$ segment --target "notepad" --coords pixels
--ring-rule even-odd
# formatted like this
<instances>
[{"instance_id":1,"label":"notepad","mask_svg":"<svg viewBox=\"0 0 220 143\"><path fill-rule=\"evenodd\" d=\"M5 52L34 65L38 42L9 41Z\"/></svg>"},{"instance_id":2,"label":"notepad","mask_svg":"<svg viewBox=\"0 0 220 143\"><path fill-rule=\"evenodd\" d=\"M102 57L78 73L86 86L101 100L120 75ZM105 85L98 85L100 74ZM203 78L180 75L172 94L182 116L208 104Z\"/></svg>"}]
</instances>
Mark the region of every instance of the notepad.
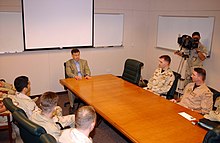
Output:
<instances>
[{"instance_id":1,"label":"notepad","mask_svg":"<svg viewBox=\"0 0 220 143\"><path fill-rule=\"evenodd\" d=\"M197 119L188 114L184 112L181 112L179 113L178 114L190 121L195 121Z\"/></svg>"}]
</instances>

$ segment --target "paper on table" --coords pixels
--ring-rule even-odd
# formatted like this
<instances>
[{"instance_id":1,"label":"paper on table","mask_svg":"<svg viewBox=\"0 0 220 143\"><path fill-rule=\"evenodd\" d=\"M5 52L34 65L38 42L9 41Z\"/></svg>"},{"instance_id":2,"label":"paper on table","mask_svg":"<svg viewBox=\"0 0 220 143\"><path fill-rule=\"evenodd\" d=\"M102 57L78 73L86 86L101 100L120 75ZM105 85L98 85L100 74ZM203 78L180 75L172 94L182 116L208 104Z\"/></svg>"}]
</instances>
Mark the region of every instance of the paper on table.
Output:
<instances>
[{"instance_id":1,"label":"paper on table","mask_svg":"<svg viewBox=\"0 0 220 143\"><path fill-rule=\"evenodd\" d=\"M197 119L188 114L184 112L182 112L178 113L178 114L190 121L193 121Z\"/></svg>"}]
</instances>

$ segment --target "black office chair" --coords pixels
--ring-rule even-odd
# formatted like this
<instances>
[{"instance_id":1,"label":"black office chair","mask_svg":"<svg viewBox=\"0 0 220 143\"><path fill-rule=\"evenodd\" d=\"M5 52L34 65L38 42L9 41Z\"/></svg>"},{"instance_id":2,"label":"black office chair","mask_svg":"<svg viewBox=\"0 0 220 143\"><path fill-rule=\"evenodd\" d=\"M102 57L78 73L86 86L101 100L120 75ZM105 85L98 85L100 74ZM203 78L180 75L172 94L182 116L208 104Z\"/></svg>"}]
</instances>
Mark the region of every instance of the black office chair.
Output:
<instances>
[{"instance_id":1,"label":"black office chair","mask_svg":"<svg viewBox=\"0 0 220 143\"><path fill-rule=\"evenodd\" d=\"M166 99L173 99L174 97L175 92L176 94L176 90L178 83L178 82L181 77L182 76L178 73L174 71L173 72L175 78L172 85L170 89L167 93L168 94L161 94L161 96L166 96Z\"/></svg>"},{"instance_id":2,"label":"black office chair","mask_svg":"<svg viewBox=\"0 0 220 143\"><path fill-rule=\"evenodd\" d=\"M22 139L24 143L41 143L40 138L41 135L46 133L46 130L42 127L38 125L30 120L22 113L18 111L14 111L12 114L14 120L19 129L21 138Z\"/></svg>"},{"instance_id":3,"label":"black office chair","mask_svg":"<svg viewBox=\"0 0 220 143\"><path fill-rule=\"evenodd\" d=\"M145 65L141 62L133 59L127 59L124 65L124 70L122 75L122 79L123 79L136 85L139 85L139 83L141 75L141 68Z\"/></svg>"},{"instance_id":4,"label":"black office chair","mask_svg":"<svg viewBox=\"0 0 220 143\"><path fill-rule=\"evenodd\" d=\"M16 111L23 113L27 118L28 118L25 111L22 109L13 104L12 99L10 98L4 98L3 101L4 105L6 108L8 110L12 113Z\"/></svg>"},{"instance_id":5,"label":"black office chair","mask_svg":"<svg viewBox=\"0 0 220 143\"><path fill-rule=\"evenodd\" d=\"M214 107L215 102L217 97L219 97L220 96L220 92L210 87L208 87L211 91L213 94L213 106L212 110L216 110L216 107Z\"/></svg>"},{"instance_id":6,"label":"black office chair","mask_svg":"<svg viewBox=\"0 0 220 143\"><path fill-rule=\"evenodd\" d=\"M66 62L64 62L64 71L65 79L68 78L69 78L66 71ZM64 86L64 89L67 90L67 87Z\"/></svg>"},{"instance_id":7,"label":"black office chair","mask_svg":"<svg viewBox=\"0 0 220 143\"><path fill-rule=\"evenodd\" d=\"M209 130L206 134L204 138L203 143L220 143L220 126L218 126L212 130Z\"/></svg>"},{"instance_id":8,"label":"black office chair","mask_svg":"<svg viewBox=\"0 0 220 143\"><path fill-rule=\"evenodd\" d=\"M43 133L40 137L40 139L41 143L57 143L56 139L51 135L46 133L44 135Z\"/></svg>"}]
</instances>

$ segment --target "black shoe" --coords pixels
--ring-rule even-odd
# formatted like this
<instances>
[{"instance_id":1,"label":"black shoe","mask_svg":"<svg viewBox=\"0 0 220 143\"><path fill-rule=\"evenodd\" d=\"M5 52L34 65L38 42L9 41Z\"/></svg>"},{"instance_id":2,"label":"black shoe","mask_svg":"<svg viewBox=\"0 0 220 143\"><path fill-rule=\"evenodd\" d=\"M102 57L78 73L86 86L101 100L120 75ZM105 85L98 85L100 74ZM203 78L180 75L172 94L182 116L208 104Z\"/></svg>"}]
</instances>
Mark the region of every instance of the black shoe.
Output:
<instances>
[{"instance_id":1,"label":"black shoe","mask_svg":"<svg viewBox=\"0 0 220 143\"><path fill-rule=\"evenodd\" d=\"M70 106L69 109L69 114L74 114L75 110L75 108Z\"/></svg>"}]
</instances>

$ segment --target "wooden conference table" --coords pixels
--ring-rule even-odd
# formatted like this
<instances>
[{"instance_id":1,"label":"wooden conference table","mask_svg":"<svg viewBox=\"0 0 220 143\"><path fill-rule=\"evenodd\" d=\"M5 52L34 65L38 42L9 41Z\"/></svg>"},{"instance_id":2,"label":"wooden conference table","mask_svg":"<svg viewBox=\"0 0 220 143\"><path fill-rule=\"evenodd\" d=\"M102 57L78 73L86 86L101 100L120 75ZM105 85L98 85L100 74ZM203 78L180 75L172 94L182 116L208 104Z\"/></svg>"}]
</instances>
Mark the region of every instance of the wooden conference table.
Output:
<instances>
[{"instance_id":1,"label":"wooden conference table","mask_svg":"<svg viewBox=\"0 0 220 143\"><path fill-rule=\"evenodd\" d=\"M65 86L73 92L80 98L89 105L93 106L98 114L100 115L118 130L133 142L148 143L186 143L184 142L193 143L201 143L205 135L206 131L197 125L194 125L189 121L178 114L180 112L185 112L198 119L202 118L202 115L192 111L180 106L152 93L119 78L112 75L101 75L99 76L93 76L92 79L87 80L85 79L80 80L76 80L72 78L66 79L61 79L60 83Z\"/></svg>"}]
</instances>

